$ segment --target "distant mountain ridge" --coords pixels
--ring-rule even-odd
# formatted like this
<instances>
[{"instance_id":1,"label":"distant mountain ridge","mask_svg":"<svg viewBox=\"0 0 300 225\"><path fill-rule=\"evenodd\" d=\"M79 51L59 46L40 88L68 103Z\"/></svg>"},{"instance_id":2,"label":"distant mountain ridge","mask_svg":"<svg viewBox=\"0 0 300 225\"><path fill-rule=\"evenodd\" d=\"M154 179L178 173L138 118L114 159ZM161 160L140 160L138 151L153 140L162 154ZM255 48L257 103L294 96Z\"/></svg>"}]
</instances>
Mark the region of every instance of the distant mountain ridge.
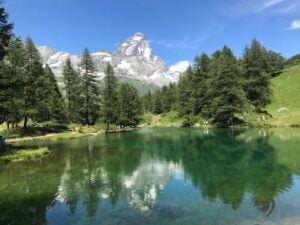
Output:
<instances>
[{"instance_id":1,"label":"distant mountain ridge","mask_svg":"<svg viewBox=\"0 0 300 225\"><path fill-rule=\"evenodd\" d=\"M116 51L112 53L110 52L104 51L93 53L91 55L96 66L97 73L99 80L103 79L105 70L107 63L111 64L115 70L116 76L122 80L138 82L146 86L148 85L156 87L161 87L172 82L177 82L181 73L183 73L189 65L189 61L182 61L168 68L164 61L154 54L148 42L142 33L136 33L118 46ZM46 46L39 46L38 49L43 59L44 63L49 65L60 81L62 77L62 69L67 58L70 58L75 68L79 69L81 57L65 52L57 52Z\"/></svg>"}]
</instances>

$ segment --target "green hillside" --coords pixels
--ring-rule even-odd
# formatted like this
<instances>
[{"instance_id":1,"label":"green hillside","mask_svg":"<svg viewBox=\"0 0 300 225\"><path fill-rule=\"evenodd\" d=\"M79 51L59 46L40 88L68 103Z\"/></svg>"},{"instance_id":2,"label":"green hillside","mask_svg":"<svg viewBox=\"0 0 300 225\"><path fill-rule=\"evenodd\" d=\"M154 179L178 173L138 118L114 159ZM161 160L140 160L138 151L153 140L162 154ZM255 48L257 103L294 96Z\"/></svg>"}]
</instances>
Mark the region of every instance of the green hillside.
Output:
<instances>
[{"instance_id":1,"label":"green hillside","mask_svg":"<svg viewBox=\"0 0 300 225\"><path fill-rule=\"evenodd\" d=\"M265 114L259 114L252 112L245 113L241 118L249 124L256 126L276 126L280 127L295 126L300 126L300 65L294 66L287 69L281 74L277 77L272 79L273 98L272 102L267 108L268 113L272 114L272 118L268 118ZM177 115L179 113L172 112L168 112L170 113L165 113L159 116L153 116L152 121L150 118L148 126L182 126L184 120ZM202 120L198 118L199 122L196 117L196 124L202 124Z\"/></svg>"},{"instance_id":2,"label":"green hillside","mask_svg":"<svg viewBox=\"0 0 300 225\"><path fill-rule=\"evenodd\" d=\"M298 65L285 70L282 74L272 80L273 90L273 99L271 104L267 107L267 111L274 117L269 121L272 125L283 126L300 125L300 65Z\"/></svg>"}]
</instances>

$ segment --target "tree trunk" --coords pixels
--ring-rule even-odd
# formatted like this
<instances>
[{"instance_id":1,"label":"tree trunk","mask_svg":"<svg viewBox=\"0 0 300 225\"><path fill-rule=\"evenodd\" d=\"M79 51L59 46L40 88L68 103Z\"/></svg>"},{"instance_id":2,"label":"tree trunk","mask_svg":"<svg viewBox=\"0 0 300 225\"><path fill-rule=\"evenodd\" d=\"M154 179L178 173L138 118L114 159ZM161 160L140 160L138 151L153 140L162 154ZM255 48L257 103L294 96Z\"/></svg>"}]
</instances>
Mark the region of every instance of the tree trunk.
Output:
<instances>
[{"instance_id":1,"label":"tree trunk","mask_svg":"<svg viewBox=\"0 0 300 225\"><path fill-rule=\"evenodd\" d=\"M107 124L105 133L107 134L109 131L110 124L108 123L107 122L106 126Z\"/></svg>"},{"instance_id":2,"label":"tree trunk","mask_svg":"<svg viewBox=\"0 0 300 225\"><path fill-rule=\"evenodd\" d=\"M7 122L7 130L11 129L10 128L10 124L11 123Z\"/></svg>"},{"instance_id":3,"label":"tree trunk","mask_svg":"<svg viewBox=\"0 0 300 225\"><path fill-rule=\"evenodd\" d=\"M27 128L28 117L26 116L24 118L24 122L23 127L24 129L28 129Z\"/></svg>"}]
</instances>

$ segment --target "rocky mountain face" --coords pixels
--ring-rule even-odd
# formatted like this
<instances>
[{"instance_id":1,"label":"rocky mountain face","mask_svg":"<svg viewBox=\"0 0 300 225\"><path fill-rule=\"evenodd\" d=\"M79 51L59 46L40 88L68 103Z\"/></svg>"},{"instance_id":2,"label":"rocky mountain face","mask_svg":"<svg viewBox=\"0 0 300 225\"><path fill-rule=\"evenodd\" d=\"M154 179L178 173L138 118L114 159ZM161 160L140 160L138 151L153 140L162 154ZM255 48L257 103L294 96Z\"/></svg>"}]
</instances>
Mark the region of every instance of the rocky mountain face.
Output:
<instances>
[{"instance_id":1,"label":"rocky mountain face","mask_svg":"<svg viewBox=\"0 0 300 225\"><path fill-rule=\"evenodd\" d=\"M120 45L115 52L111 53L105 51L93 53L91 55L95 63L99 80L103 79L106 66L108 62L113 66L116 75L120 79L135 83L140 83L147 86L148 85L155 87L160 87L171 82L177 82L181 73L185 71L190 62L184 61L168 68L164 62L157 56L153 52L149 45L149 43L144 37L143 33L136 33ZM44 61L44 63L49 65L58 78L58 80L61 80L63 66L67 58L70 58L75 68L79 69L81 57L64 52L57 52L46 46L38 47L40 53Z\"/></svg>"}]
</instances>

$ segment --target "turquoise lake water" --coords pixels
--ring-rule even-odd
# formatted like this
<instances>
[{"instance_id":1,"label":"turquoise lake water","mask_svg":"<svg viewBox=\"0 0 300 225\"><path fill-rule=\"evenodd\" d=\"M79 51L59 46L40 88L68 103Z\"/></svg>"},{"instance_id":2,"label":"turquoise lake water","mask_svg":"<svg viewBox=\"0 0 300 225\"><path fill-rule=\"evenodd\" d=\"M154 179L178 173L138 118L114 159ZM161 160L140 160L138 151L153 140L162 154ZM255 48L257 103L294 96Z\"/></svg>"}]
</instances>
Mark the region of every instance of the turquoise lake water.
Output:
<instances>
[{"instance_id":1,"label":"turquoise lake water","mask_svg":"<svg viewBox=\"0 0 300 225\"><path fill-rule=\"evenodd\" d=\"M134 132L48 142L25 143L34 146L47 146L51 151L51 156L38 161L11 164L0 168L0 225L7 225L138 225L147 224L171 225L300 225L300 129L243 130L192 129L178 128L161 128L159 129L142 129Z\"/></svg>"}]
</instances>

